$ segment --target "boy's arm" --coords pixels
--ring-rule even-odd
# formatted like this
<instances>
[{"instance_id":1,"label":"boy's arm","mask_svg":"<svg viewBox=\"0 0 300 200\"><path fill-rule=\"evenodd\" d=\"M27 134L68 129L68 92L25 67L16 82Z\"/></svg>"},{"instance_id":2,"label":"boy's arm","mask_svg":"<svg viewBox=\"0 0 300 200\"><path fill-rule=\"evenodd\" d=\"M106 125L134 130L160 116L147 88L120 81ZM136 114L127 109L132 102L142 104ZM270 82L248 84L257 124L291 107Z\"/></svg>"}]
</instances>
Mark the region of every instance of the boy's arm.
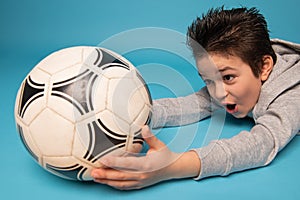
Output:
<instances>
[{"instance_id":1,"label":"boy's arm","mask_svg":"<svg viewBox=\"0 0 300 200\"><path fill-rule=\"evenodd\" d=\"M300 84L297 87L284 93L271 104L264 114L256 119L256 125L252 128L250 132L244 131L230 139L223 139L211 142L209 145L203 148L195 149L201 160L201 168L200 173L197 179L199 179L210 176L221 175L227 175L233 172L240 171L247 169L264 166L270 163L281 149L285 147L293 137L297 134L300 129L300 110L299 106L300 94Z\"/></svg>"},{"instance_id":2,"label":"boy's arm","mask_svg":"<svg viewBox=\"0 0 300 200\"><path fill-rule=\"evenodd\" d=\"M151 122L152 128L156 128L172 126L179 126L193 123L210 116L213 111L219 108L211 99L206 87L203 87L201 90L195 93L188 96L183 97L171 98L158 99L153 101L153 114Z\"/></svg>"}]
</instances>

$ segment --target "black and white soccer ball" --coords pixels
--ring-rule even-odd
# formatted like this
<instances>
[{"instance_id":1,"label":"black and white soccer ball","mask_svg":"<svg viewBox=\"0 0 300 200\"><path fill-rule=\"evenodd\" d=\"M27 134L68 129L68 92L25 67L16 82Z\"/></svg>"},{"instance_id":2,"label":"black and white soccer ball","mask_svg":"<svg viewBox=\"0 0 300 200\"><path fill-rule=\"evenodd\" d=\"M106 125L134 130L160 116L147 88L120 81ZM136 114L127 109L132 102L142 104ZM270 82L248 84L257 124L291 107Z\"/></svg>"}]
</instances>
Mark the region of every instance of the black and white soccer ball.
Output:
<instances>
[{"instance_id":1,"label":"black and white soccer ball","mask_svg":"<svg viewBox=\"0 0 300 200\"><path fill-rule=\"evenodd\" d=\"M15 119L20 137L24 145L32 157L46 170L56 175L67 179L85 181L92 180L90 173L93 168L103 166L97 160L105 155L112 154L123 155L129 153L137 153L141 150L143 143L141 135L141 126L149 124L151 117L151 98L147 86L135 67L123 57L109 50L97 47L78 46L63 49L50 54L35 66L22 83L16 98L15 111Z\"/></svg>"}]
</instances>

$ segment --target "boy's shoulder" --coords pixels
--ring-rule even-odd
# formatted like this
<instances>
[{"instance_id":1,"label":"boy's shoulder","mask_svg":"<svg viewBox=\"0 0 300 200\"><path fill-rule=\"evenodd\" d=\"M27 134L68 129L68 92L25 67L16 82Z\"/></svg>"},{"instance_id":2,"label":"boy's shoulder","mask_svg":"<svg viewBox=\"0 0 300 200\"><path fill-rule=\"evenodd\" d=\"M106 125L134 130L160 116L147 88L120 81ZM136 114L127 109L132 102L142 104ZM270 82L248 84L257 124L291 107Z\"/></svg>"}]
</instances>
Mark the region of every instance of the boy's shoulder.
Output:
<instances>
[{"instance_id":1,"label":"boy's shoulder","mask_svg":"<svg viewBox=\"0 0 300 200\"><path fill-rule=\"evenodd\" d=\"M272 39L271 38L272 47L276 53L281 55L288 54L300 54L300 44L289 41L284 40L276 38Z\"/></svg>"}]
</instances>

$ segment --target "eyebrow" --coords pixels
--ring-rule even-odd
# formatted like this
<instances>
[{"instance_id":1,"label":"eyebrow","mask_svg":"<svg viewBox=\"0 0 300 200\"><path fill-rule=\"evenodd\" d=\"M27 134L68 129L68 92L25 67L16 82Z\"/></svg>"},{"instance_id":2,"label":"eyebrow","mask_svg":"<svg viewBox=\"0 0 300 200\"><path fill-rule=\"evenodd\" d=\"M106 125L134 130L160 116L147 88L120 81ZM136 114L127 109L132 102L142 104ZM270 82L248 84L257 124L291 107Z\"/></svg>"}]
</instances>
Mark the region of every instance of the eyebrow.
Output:
<instances>
[{"instance_id":1,"label":"eyebrow","mask_svg":"<svg viewBox=\"0 0 300 200\"><path fill-rule=\"evenodd\" d=\"M229 66L225 66L225 67L218 70L219 72L223 72L227 70L236 70L236 69Z\"/></svg>"},{"instance_id":2,"label":"eyebrow","mask_svg":"<svg viewBox=\"0 0 300 200\"><path fill-rule=\"evenodd\" d=\"M232 70L236 71L236 69L229 66L226 66L222 68L217 71L216 73L223 72L227 70ZM202 79L206 79L207 77L206 76L201 74L198 72L198 74Z\"/></svg>"}]
</instances>

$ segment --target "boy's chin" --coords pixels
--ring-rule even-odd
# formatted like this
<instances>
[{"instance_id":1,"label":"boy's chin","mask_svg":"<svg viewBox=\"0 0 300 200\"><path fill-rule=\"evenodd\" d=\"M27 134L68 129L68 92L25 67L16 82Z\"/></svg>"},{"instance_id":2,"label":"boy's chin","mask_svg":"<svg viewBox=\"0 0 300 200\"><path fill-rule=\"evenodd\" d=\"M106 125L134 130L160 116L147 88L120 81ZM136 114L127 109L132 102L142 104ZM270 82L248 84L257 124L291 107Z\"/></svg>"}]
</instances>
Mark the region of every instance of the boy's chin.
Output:
<instances>
[{"instance_id":1,"label":"boy's chin","mask_svg":"<svg viewBox=\"0 0 300 200\"><path fill-rule=\"evenodd\" d=\"M248 114L240 113L235 113L231 114L232 116L239 119L244 118L248 116Z\"/></svg>"}]
</instances>

